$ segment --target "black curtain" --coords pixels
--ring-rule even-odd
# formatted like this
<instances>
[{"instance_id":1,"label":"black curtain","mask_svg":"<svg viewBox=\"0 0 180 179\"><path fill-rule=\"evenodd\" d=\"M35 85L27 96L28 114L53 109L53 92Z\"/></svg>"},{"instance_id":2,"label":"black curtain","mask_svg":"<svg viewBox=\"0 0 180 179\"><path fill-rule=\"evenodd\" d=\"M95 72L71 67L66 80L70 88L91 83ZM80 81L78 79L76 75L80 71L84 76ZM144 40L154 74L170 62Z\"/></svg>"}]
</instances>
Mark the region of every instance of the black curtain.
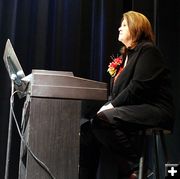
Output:
<instances>
[{"instance_id":1,"label":"black curtain","mask_svg":"<svg viewBox=\"0 0 180 179\"><path fill-rule=\"evenodd\" d=\"M178 10L179 5L177 1L170 2L162 1L159 7L165 6L164 10L161 8L157 18L155 9L155 5L158 0L150 0L146 1L142 0L134 1L136 0L92 0L88 1L82 0L0 0L0 54L1 58L0 63L0 148L0 179L4 177L7 137L9 114L10 80L2 58L6 39L10 39L26 75L30 74L32 69L43 69L52 70L71 71L77 76L105 82L109 82L109 77L106 70L112 54L118 53L120 44L117 39L121 16L123 12L134 9L143 13L149 17L152 23L158 37L158 44L164 51L166 56L171 58L173 48L179 44L172 44L172 37L161 37L168 31L161 27L168 20L164 16L168 12L170 18L179 17ZM19 146L20 140L15 126L13 123L12 138L12 145L10 165L10 178L16 179L18 174L18 168ZM16 99L15 111L19 124L21 121L21 111L24 99ZM174 69L177 83L178 65L178 50L173 55L173 62L169 65ZM172 31L179 34L178 26L173 24ZM179 81L176 86L179 90ZM175 96L179 93L176 89ZM172 147L176 152L179 151ZM172 8L168 8L170 4ZM175 36L175 33L170 35Z\"/></svg>"},{"instance_id":2,"label":"black curtain","mask_svg":"<svg viewBox=\"0 0 180 179\"><path fill-rule=\"evenodd\" d=\"M117 39L118 31L118 27L120 23L120 16L122 13L124 4L123 1L115 0L111 2L106 0L93 0L89 1L73 0L0 0L0 54L1 58L0 63L0 84L1 88L0 93L0 119L0 159L1 163L0 170L0 178L4 178L4 173L6 153L7 133L8 129L9 111L9 103L11 83L2 58L6 41L9 37L12 43L20 63L26 75L30 74L32 69L44 69L51 70L72 71L75 76L101 81L108 82L108 76L106 71L110 58L111 53L118 51L119 45ZM20 140L14 123L13 122L12 133L12 142L10 158L10 178L16 179L17 177ZM16 98L15 111L19 124L21 120L21 111L24 100Z\"/></svg>"}]
</instances>

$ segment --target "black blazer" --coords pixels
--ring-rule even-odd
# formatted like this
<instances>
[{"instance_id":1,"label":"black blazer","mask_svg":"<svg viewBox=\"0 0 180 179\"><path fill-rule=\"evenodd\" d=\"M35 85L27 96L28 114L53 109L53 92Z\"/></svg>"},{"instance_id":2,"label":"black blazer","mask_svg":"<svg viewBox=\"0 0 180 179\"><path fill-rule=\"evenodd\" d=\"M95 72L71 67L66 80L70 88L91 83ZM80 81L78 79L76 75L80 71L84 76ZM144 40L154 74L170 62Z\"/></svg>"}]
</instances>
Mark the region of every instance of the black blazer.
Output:
<instances>
[{"instance_id":1,"label":"black blazer","mask_svg":"<svg viewBox=\"0 0 180 179\"><path fill-rule=\"evenodd\" d=\"M111 97L109 102L111 102L115 109L111 117L121 118L123 120L131 122L154 126L158 126L166 128L172 128L174 119L174 110L172 94L172 88L170 76L170 72L163 60L163 58L160 52L152 43L148 42L142 42L137 45L135 49L128 50L128 61L126 66L117 78L115 82L112 81Z\"/></svg>"}]
</instances>

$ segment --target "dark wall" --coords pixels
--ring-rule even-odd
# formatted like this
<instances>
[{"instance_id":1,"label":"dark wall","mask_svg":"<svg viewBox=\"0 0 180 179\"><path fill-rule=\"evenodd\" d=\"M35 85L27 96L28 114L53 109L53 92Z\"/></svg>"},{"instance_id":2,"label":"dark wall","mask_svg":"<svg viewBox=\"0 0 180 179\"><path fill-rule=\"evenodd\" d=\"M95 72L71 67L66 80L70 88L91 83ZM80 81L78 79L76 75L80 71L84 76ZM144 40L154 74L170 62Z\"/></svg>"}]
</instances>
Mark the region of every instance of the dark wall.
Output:
<instances>
[{"instance_id":1,"label":"dark wall","mask_svg":"<svg viewBox=\"0 0 180 179\"><path fill-rule=\"evenodd\" d=\"M180 67L180 32L180 21L178 20L180 15L179 9L180 5L179 1L173 1L173 3L169 3L168 1L164 1L159 3L159 19L158 36L159 45L166 58L168 64L171 69L174 88L174 100L176 108L176 118L174 126L174 131L173 135L168 137L168 145L172 162L176 163L180 163L180 142L179 138L180 134L180 115L179 111L180 99ZM162 8L164 7L162 6L166 7L168 8Z\"/></svg>"}]
</instances>

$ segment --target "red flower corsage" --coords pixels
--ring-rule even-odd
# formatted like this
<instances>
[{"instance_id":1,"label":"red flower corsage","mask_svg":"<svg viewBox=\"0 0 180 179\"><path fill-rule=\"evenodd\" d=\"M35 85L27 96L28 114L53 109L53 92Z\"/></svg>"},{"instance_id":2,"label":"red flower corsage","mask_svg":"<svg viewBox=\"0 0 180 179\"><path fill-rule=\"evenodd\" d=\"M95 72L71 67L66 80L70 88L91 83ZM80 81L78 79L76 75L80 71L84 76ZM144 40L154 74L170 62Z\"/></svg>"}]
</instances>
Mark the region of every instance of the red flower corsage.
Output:
<instances>
[{"instance_id":1,"label":"red flower corsage","mask_svg":"<svg viewBox=\"0 0 180 179\"><path fill-rule=\"evenodd\" d=\"M123 68L122 67L118 67L122 64L123 61L120 55L119 57L113 58L115 57L110 57L114 60L108 65L108 69L107 72L109 72L109 73L113 78L117 73L118 68L122 69L120 70L121 72Z\"/></svg>"}]
</instances>

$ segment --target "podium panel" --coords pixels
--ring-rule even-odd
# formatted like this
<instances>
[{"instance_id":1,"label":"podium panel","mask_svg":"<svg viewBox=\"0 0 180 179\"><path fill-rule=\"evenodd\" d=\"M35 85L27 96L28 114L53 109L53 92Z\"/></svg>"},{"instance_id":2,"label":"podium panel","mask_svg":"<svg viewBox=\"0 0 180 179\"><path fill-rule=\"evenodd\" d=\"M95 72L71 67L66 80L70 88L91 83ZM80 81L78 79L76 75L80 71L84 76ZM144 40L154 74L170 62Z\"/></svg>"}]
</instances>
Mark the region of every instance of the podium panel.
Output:
<instances>
[{"instance_id":1,"label":"podium panel","mask_svg":"<svg viewBox=\"0 0 180 179\"><path fill-rule=\"evenodd\" d=\"M74 77L70 74L60 72L36 71L32 75L32 81L30 85L30 93L27 97L24 105L22 122L23 128L23 134L25 141L29 144L30 149L37 158L46 165L56 179L78 179L79 161L79 150L80 136L79 138L82 100L100 100L104 101L107 100L107 91L105 83L97 82ZM22 141L20 154L19 173L19 179L49 179L51 178L47 171L38 163L36 158L32 157L31 153L27 149ZM64 89L69 89L69 91L64 91Z\"/></svg>"},{"instance_id":2,"label":"podium panel","mask_svg":"<svg viewBox=\"0 0 180 179\"><path fill-rule=\"evenodd\" d=\"M78 169L79 147L79 127L80 111L81 101L77 100L48 99L35 98L31 98L30 107L30 114L26 128L27 140L32 151L38 158L40 160L47 165L47 166L56 178L61 178L74 179L78 178ZM36 162L28 151L23 157L27 159L25 164L22 159L21 167L25 169L24 175L21 171L21 179L49 179L50 177L46 171Z\"/></svg>"}]
</instances>

